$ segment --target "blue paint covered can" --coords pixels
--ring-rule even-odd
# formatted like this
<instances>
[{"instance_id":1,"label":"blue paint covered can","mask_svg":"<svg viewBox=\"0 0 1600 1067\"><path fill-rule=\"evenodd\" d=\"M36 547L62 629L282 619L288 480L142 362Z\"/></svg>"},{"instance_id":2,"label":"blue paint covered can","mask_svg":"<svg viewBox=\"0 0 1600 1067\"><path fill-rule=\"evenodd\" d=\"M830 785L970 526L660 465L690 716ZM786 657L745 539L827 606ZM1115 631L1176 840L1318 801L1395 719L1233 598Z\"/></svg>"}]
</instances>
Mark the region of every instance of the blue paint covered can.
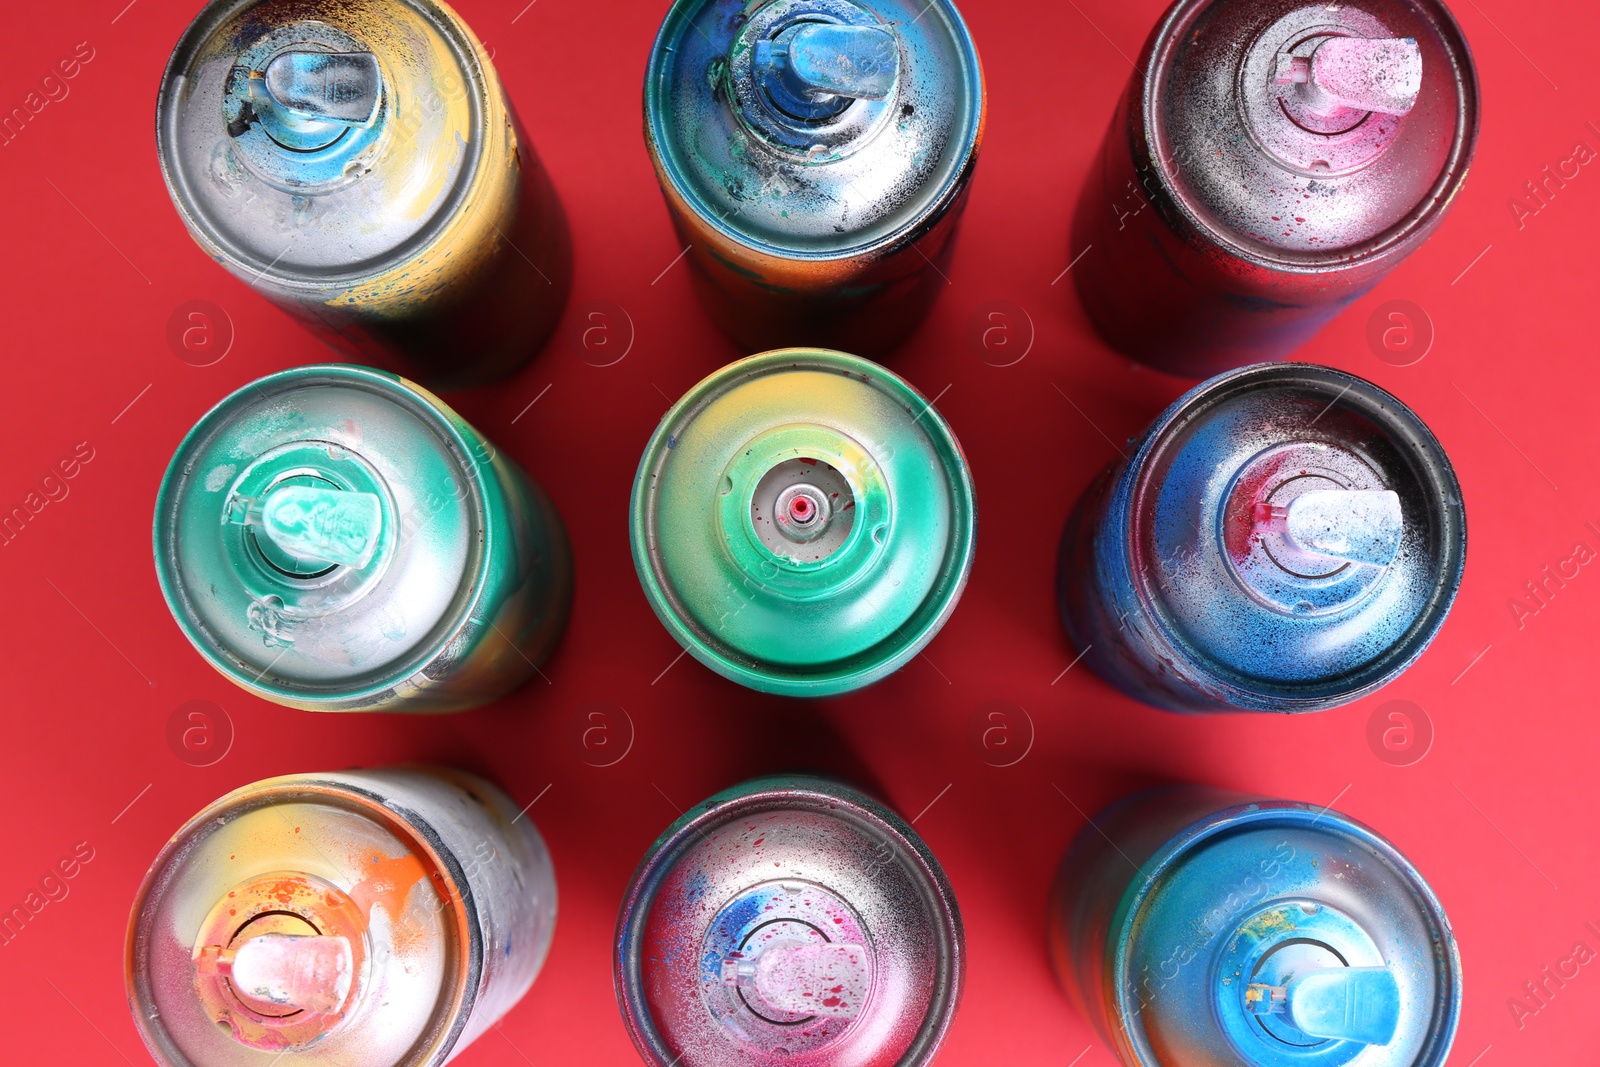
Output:
<instances>
[{"instance_id":1,"label":"blue paint covered can","mask_svg":"<svg viewBox=\"0 0 1600 1067\"><path fill-rule=\"evenodd\" d=\"M1465 516L1459 483L1437 438L1401 401L1367 381L1332 369L1308 364L1268 363L1216 376L1180 397L1083 496L1068 524L1062 543L1058 587L1063 622L1084 659L1098 674L1138 700L1177 711L1314 711L1356 700L1394 679L1420 655L1443 623L1459 587L1465 559Z\"/></svg>"},{"instance_id":2,"label":"blue paint covered can","mask_svg":"<svg viewBox=\"0 0 1600 1067\"><path fill-rule=\"evenodd\" d=\"M1069 995L1126 1067L1171 1067L1218 1064L1243 1067L1435 1067L1445 1062L1458 1026L1463 988L1459 952L1442 906L1420 874L1387 840L1348 817L1316 806L1197 787L1174 787L1131 796L1100 814L1081 832L1064 860L1051 900L1048 940L1058 975Z\"/></svg>"},{"instance_id":3,"label":"blue paint covered can","mask_svg":"<svg viewBox=\"0 0 1600 1067\"><path fill-rule=\"evenodd\" d=\"M945 270L981 140L986 102L977 48L950 0L676 0L663 22L649 60L644 97L646 141L695 284L714 321L750 352L800 345L830 347L877 357L910 335L948 280Z\"/></svg>"}]
</instances>

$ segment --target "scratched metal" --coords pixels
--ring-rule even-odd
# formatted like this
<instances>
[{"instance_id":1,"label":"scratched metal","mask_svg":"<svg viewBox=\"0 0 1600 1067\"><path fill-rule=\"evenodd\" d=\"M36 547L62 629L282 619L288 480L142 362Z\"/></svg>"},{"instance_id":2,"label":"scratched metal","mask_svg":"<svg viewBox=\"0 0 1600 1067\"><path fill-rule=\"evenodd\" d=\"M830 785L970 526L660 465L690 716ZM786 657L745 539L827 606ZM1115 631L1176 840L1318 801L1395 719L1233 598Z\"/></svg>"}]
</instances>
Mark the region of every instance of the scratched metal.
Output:
<instances>
[{"instance_id":1,"label":"scratched metal","mask_svg":"<svg viewBox=\"0 0 1600 1067\"><path fill-rule=\"evenodd\" d=\"M509 373L527 361L557 323L570 282L570 250L565 220L546 172L518 126L489 59L470 29L446 5L427 0L215 0L199 13L175 48L163 79L156 115L159 157L172 199L192 237L210 257L353 357L383 352L406 361L407 372L436 388L472 385ZM376 89L369 120L312 121L306 100L361 94ZM284 66L284 58L327 53L376 60L376 86L358 76L353 58L343 69L319 73L315 65ZM308 82L281 107L268 91L297 77Z\"/></svg>"},{"instance_id":2,"label":"scratched metal","mask_svg":"<svg viewBox=\"0 0 1600 1067\"><path fill-rule=\"evenodd\" d=\"M528 679L553 649L566 620L572 586L568 547L559 517L541 490L512 462L433 395L395 375L351 365L319 365L280 372L245 386L205 415L178 447L159 492L153 526L157 573L169 606L187 637L215 668L239 686L269 700L310 711L449 711L490 702ZM284 484L377 496L381 530L374 553L362 565L294 562L255 526L226 521L241 501L257 500Z\"/></svg>"},{"instance_id":3,"label":"scratched metal","mask_svg":"<svg viewBox=\"0 0 1600 1067\"><path fill-rule=\"evenodd\" d=\"M1459 950L1441 904L1421 875L1390 843L1362 824L1319 806L1196 787L1168 787L1129 797L1096 816L1077 838L1063 861L1050 901L1048 944L1058 976L1071 998L1126 1067L1226 1064L1244 1067L1435 1067L1446 1061L1459 1021L1463 983ZM1283 1015L1250 1015L1246 987L1277 970L1274 980L1309 971L1339 972L1342 967L1388 968L1397 986L1398 1024L1391 1039L1382 1044L1307 1035L1285 1025Z\"/></svg>"},{"instance_id":4,"label":"scratched metal","mask_svg":"<svg viewBox=\"0 0 1600 1067\"><path fill-rule=\"evenodd\" d=\"M1179 711L1312 711L1347 703L1391 682L1419 656L1440 628L1459 588L1467 545L1460 485L1437 438L1399 400L1362 379L1313 364L1256 365L1210 379L1179 398L1079 500L1063 538L1059 576L1060 605L1069 635L1094 671L1138 700ZM1397 555L1387 566L1349 561L1310 572L1294 569L1252 520L1252 509L1292 483L1299 488L1395 492L1403 522Z\"/></svg>"},{"instance_id":5,"label":"scratched metal","mask_svg":"<svg viewBox=\"0 0 1600 1067\"><path fill-rule=\"evenodd\" d=\"M750 351L809 343L877 354L899 342L921 319L945 280L941 275L980 146L985 98L978 55L964 23L950 0L767 0L678 0L668 13L652 51L645 86L646 133L651 156L702 297L719 325ZM885 99L855 99L842 109L796 119L765 87L754 66L756 48L807 22L878 29L892 35L897 62Z\"/></svg>"},{"instance_id":6,"label":"scratched metal","mask_svg":"<svg viewBox=\"0 0 1600 1067\"><path fill-rule=\"evenodd\" d=\"M437 1067L471 1043L527 993L543 963L554 928L558 893L548 850L533 825L497 787L465 773L445 770L389 769L275 777L240 788L207 807L179 830L155 859L133 905L125 959L129 1005L146 1046L160 1067L298 1067ZM348 993L338 1008L301 1010L254 1001L227 978L209 974L203 966L207 948L236 948L264 933L346 938L355 963Z\"/></svg>"},{"instance_id":7,"label":"scratched metal","mask_svg":"<svg viewBox=\"0 0 1600 1067\"><path fill-rule=\"evenodd\" d=\"M1071 247L1085 258L1072 274L1090 318L1113 347L1169 371L1199 378L1253 362L1281 359L1397 266L1439 225L1465 179L1478 137L1479 95L1475 67L1461 30L1439 0L1356 0L1338 5L1288 0L1178 0L1152 32L1091 172L1075 216ZM1338 108L1325 123L1303 112L1299 96L1276 80L1279 57L1298 55L1327 39L1414 39L1421 55L1421 85L1414 106L1402 115Z\"/></svg>"},{"instance_id":8,"label":"scratched metal","mask_svg":"<svg viewBox=\"0 0 1600 1067\"><path fill-rule=\"evenodd\" d=\"M964 938L956 901L937 862L909 825L878 802L841 784L816 777L758 779L725 791L690 810L657 840L635 874L619 914L614 965L615 985L625 1024L643 1059L653 1067L754 1067L792 1063L848 1063L868 1067L919 1067L933 1059L956 1010L965 966ZM863 950L867 995L854 1013L783 1011L727 984L723 965L747 957L764 932L776 929L818 945L857 945Z\"/></svg>"}]
</instances>

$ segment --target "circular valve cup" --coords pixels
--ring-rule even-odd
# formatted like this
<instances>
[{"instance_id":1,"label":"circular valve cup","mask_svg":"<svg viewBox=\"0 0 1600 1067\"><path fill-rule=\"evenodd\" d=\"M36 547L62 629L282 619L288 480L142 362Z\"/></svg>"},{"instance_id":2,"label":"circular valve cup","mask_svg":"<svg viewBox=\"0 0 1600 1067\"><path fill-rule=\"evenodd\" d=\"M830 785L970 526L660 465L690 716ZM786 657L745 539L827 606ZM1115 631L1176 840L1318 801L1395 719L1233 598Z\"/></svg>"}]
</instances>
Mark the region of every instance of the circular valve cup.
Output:
<instances>
[{"instance_id":1,"label":"circular valve cup","mask_svg":"<svg viewBox=\"0 0 1600 1067\"><path fill-rule=\"evenodd\" d=\"M1096 815L1063 860L1049 914L1049 946L1063 986L1126 1067L1180 1067L1191 1064L1228 1064L1243 1067L1438 1067L1446 1061L1460 1019L1462 978L1458 951L1445 913L1421 875L1387 840L1345 816L1319 806L1179 786L1133 796Z\"/></svg>"},{"instance_id":2,"label":"circular valve cup","mask_svg":"<svg viewBox=\"0 0 1600 1067\"><path fill-rule=\"evenodd\" d=\"M189 640L224 676L261 697L308 710L456 710L489 702L526 680L553 649L564 624L572 592L567 546L558 515L525 474L433 395L400 378L361 366L321 365L280 372L246 386L201 418L174 455L157 500L154 529L156 568L167 603Z\"/></svg>"},{"instance_id":3,"label":"circular valve cup","mask_svg":"<svg viewBox=\"0 0 1600 1067\"><path fill-rule=\"evenodd\" d=\"M667 413L645 450L636 479L630 516L635 567L657 616L692 655L716 672L758 690L800 696L822 696L860 688L901 667L932 639L956 605L970 568L975 534L973 487L961 448L940 414L907 383L876 364L837 351L791 348L731 363L698 384Z\"/></svg>"},{"instance_id":4,"label":"circular valve cup","mask_svg":"<svg viewBox=\"0 0 1600 1067\"><path fill-rule=\"evenodd\" d=\"M1417 658L1441 626L1459 586L1465 558L1465 516L1458 482L1441 446L1424 424L1397 399L1358 378L1312 364L1263 364L1216 377L1179 398L1146 432L1129 458L1099 477L1076 506L1063 539L1058 583L1064 623L1090 667L1133 697L1177 711L1311 711L1343 704L1388 683Z\"/></svg>"},{"instance_id":5,"label":"circular valve cup","mask_svg":"<svg viewBox=\"0 0 1600 1067\"><path fill-rule=\"evenodd\" d=\"M633 877L618 920L614 981L626 1028L650 1067L762 1067L798 1063L921 1067L932 1060L957 1007L964 967L963 935L955 900L936 861L906 822L870 798L825 778L788 777L754 780L714 796L682 817L654 845Z\"/></svg>"}]
</instances>

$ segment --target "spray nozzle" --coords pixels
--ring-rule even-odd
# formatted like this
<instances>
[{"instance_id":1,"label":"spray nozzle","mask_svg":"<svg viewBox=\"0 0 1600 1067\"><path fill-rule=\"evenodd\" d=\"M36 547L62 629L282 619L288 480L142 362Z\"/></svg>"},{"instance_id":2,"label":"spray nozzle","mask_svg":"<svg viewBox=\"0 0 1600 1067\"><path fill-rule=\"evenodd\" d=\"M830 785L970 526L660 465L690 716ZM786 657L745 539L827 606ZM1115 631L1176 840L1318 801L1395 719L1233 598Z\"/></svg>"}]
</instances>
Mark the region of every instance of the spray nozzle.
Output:
<instances>
[{"instance_id":1,"label":"spray nozzle","mask_svg":"<svg viewBox=\"0 0 1600 1067\"><path fill-rule=\"evenodd\" d=\"M1319 969L1299 976L1283 986L1252 982L1245 990L1246 1009L1256 1015L1282 1015L1300 1032L1314 1037L1354 1041L1371 1045L1385 1045L1392 1041L1398 1027L1400 1008L1399 986L1392 972L1382 966Z\"/></svg>"},{"instance_id":2,"label":"spray nozzle","mask_svg":"<svg viewBox=\"0 0 1600 1067\"><path fill-rule=\"evenodd\" d=\"M195 962L199 973L227 977L237 992L249 1000L325 1014L339 1011L349 995L353 978L353 957L349 940L341 936L308 936L289 934L265 934L250 938L235 948L204 946Z\"/></svg>"},{"instance_id":3,"label":"spray nozzle","mask_svg":"<svg viewBox=\"0 0 1600 1067\"><path fill-rule=\"evenodd\" d=\"M382 504L376 494L298 485L281 485L260 498L233 496L227 503L224 520L230 524L259 526L275 546L297 560L363 567L371 560L382 532Z\"/></svg>"},{"instance_id":4,"label":"spray nozzle","mask_svg":"<svg viewBox=\"0 0 1600 1067\"><path fill-rule=\"evenodd\" d=\"M869 956L864 946L847 943L824 943L780 939L750 954L725 959L722 972L724 982L752 992L768 1007L776 1011L848 1018L856 1017L863 1005L870 980Z\"/></svg>"}]
</instances>

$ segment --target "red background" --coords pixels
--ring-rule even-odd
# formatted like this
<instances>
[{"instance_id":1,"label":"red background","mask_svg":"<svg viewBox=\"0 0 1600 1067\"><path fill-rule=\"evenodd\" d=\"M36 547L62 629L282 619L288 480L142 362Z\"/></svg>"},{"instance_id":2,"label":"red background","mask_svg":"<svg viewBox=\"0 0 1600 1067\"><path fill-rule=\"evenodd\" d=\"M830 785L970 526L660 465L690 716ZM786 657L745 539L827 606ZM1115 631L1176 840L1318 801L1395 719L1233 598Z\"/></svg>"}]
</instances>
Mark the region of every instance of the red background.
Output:
<instances>
[{"instance_id":1,"label":"red background","mask_svg":"<svg viewBox=\"0 0 1600 1067\"><path fill-rule=\"evenodd\" d=\"M1483 76L1483 133L1472 175L1450 218L1423 249L1297 354L1372 378L1414 407L1444 441L1463 482L1471 520L1466 583L1445 628L1420 662L1378 696L1310 717L1179 717L1132 704L1072 662L1051 594L1055 544L1072 501L1113 452L1187 385L1114 356L1091 335L1069 284L1068 214L1160 0L962 3L987 65L990 122L960 245L933 318L890 364L940 404L972 459L981 517L977 563L961 606L925 654L879 685L850 697L803 704L743 691L686 658L648 610L628 556L626 508L637 456L668 403L738 350L711 329L689 285L641 139L640 83L665 0L461 0L559 188L575 232L578 277L560 334L517 378L452 402L551 491L576 542L577 601L565 641L545 675L498 706L449 718L313 715L251 699L205 666L167 614L152 569L148 534L155 488L180 437L221 396L263 373L330 358L319 344L199 253L170 207L155 160L151 113L164 60L198 3L161 0L11 3L0 39L0 108L10 110L81 40L95 49L62 102L50 103L0 154L5 246L0 511L20 503L79 441L95 458L0 554L4 646L0 906L9 910L80 840L96 857L0 954L0 1003L7 1005L9 1063L147 1063L125 1005L120 955L129 904L148 863L180 822L225 791L267 775L419 759L455 762L495 777L532 812L556 858L563 903L550 962L529 996L458 1061L464 1066L634 1062L612 998L609 957L616 905L637 860L679 810L744 777L799 762L861 778L915 823L948 870L967 922L970 976L941 1064L1112 1064L1111 1057L1056 989L1044 952L1041 922L1053 867L1088 812L1152 780L1192 779L1336 806L1386 833L1430 879L1455 923L1465 968L1465 1005L1454 1064L1593 1064L1600 1030L1600 965L1585 966L1519 1027L1506 1002L1600 925L1595 637L1600 631L1600 567L1585 566L1520 626L1508 602L1582 541L1599 550L1594 263L1600 169L1589 164L1521 225L1507 202L1582 142L1600 149L1600 14L1591 2L1458 1ZM1421 304L1438 332L1427 358L1403 369L1379 361L1365 339L1369 315L1389 298ZM175 358L165 334L175 308L197 298L223 306L237 335L225 359L200 369ZM225 758L204 769L182 763L165 740L169 716L191 699L221 705L237 735ZM1391 767L1368 746L1368 719L1396 698L1424 708L1437 736L1420 763ZM1037 735L1025 759L1006 769L985 764L968 736L981 705L998 699L1024 707ZM974 340L982 305L1000 299L1026 308L1037 336L1025 359L1002 368ZM624 707L636 736L619 764L591 767L574 739L592 700ZM580 344L586 313L606 301L626 309L636 335L625 359L606 367Z\"/></svg>"}]
</instances>

